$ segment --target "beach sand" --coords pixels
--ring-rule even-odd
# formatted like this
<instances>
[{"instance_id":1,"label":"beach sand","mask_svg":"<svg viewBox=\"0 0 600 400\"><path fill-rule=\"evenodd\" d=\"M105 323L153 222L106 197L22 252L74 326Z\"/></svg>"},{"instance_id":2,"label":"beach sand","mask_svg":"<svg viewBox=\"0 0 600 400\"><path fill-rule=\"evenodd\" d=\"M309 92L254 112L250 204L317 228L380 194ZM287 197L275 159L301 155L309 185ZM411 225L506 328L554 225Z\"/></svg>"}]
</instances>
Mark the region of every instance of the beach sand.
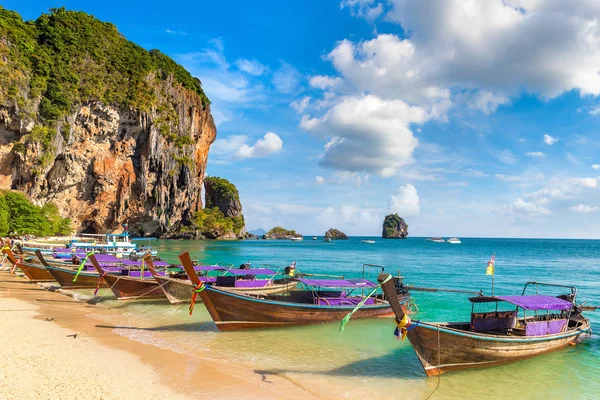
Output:
<instances>
[{"instance_id":1,"label":"beach sand","mask_svg":"<svg viewBox=\"0 0 600 400\"><path fill-rule=\"evenodd\" d=\"M210 362L128 339L97 325L98 321L88 315L116 311L88 305L57 293L46 291L22 278L0 270L0 399L129 399L136 398L159 399L184 399L197 398L248 399L315 398L312 394L287 380L274 378L265 379L246 366L229 363Z\"/></svg>"}]
</instances>

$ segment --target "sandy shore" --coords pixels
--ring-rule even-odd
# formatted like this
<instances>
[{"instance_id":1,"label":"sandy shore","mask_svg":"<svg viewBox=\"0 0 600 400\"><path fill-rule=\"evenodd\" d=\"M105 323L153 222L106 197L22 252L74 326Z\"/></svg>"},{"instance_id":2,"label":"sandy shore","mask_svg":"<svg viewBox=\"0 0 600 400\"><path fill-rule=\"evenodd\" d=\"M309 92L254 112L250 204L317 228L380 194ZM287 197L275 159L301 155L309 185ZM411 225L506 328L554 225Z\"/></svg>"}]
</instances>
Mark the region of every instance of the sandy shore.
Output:
<instances>
[{"instance_id":1,"label":"sandy shore","mask_svg":"<svg viewBox=\"0 0 600 400\"><path fill-rule=\"evenodd\" d=\"M265 381L247 367L222 363L211 363L146 344L139 343L97 327L97 321L85 314L116 312L112 310L103 310L55 293L46 291L22 278L11 276L8 272L0 271L0 338L0 399L127 399L138 398L159 399L222 398L249 399L314 398L312 394L284 379ZM77 333L77 338L69 336Z\"/></svg>"}]
</instances>

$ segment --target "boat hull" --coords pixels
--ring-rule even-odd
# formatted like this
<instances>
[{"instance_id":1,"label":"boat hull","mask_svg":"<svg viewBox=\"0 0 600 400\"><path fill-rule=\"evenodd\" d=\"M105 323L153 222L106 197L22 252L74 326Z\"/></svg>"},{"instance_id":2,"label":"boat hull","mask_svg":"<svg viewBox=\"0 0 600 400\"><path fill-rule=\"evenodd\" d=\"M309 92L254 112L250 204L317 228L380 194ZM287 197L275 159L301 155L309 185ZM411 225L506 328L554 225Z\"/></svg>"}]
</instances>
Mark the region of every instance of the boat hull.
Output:
<instances>
[{"instance_id":1,"label":"boat hull","mask_svg":"<svg viewBox=\"0 0 600 400\"><path fill-rule=\"evenodd\" d=\"M44 266L37 264L26 262L19 262L17 265L18 267L25 275L30 281L35 283L40 282L54 282L55 280L54 278L48 271Z\"/></svg>"},{"instance_id":2,"label":"boat hull","mask_svg":"<svg viewBox=\"0 0 600 400\"><path fill-rule=\"evenodd\" d=\"M224 331L260 328L306 325L340 321L355 307L351 306L338 307L304 304L258 299L231 291L208 287L199 293L206 307L219 330ZM394 315L390 306L386 303L377 305L363 306L353 315L353 319L381 317L389 317Z\"/></svg>"},{"instance_id":3,"label":"boat hull","mask_svg":"<svg viewBox=\"0 0 600 400\"><path fill-rule=\"evenodd\" d=\"M141 298L146 299L158 299L165 298L165 295L162 289L154 279L146 279L132 278L127 276L111 275L106 274L103 278L108 286L116 297L120 300L129 300Z\"/></svg>"},{"instance_id":4,"label":"boat hull","mask_svg":"<svg viewBox=\"0 0 600 400\"><path fill-rule=\"evenodd\" d=\"M63 288L74 289L96 288L98 285L102 288L109 287L105 280L100 280L100 275L96 272L81 272L74 283L73 280L76 275L77 271L73 269L71 270L50 265L45 267L52 276Z\"/></svg>"},{"instance_id":5,"label":"boat hull","mask_svg":"<svg viewBox=\"0 0 600 400\"><path fill-rule=\"evenodd\" d=\"M418 322L415 328L408 331L408 337L427 375L434 376L449 371L460 369L492 366L516 361L529 358L573 344L584 335L590 332L589 321L576 330L568 331L564 333L541 336L513 336L481 334L453 329L451 325L441 324L431 324Z\"/></svg>"},{"instance_id":6,"label":"boat hull","mask_svg":"<svg viewBox=\"0 0 600 400\"><path fill-rule=\"evenodd\" d=\"M192 297L194 285L189 280L177 279L158 275L154 275L154 277L164 292L169 301L173 304L178 304L190 302ZM297 282L289 282L291 283L279 284L275 284L260 288L229 288L232 290L239 293L262 295L285 293L297 287Z\"/></svg>"}]
</instances>

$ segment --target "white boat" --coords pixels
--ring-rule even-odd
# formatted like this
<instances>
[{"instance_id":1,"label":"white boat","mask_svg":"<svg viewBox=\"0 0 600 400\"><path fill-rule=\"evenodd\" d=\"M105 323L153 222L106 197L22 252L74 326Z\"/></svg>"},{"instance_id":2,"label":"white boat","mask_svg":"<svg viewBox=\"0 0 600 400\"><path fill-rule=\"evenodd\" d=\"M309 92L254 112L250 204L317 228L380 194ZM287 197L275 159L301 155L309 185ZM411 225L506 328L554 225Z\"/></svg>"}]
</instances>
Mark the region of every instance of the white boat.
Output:
<instances>
[{"instance_id":1,"label":"white boat","mask_svg":"<svg viewBox=\"0 0 600 400\"><path fill-rule=\"evenodd\" d=\"M318 240L317 239L317 237L315 236L311 239L314 241Z\"/></svg>"},{"instance_id":2,"label":"white boat","mask_svg":"<svg viewBox=\"0 0 600 400\"><path fill-rule=\"evenodd\" d=\"M289 239L292 241L302 241L303 239L303 237L293 237Z\"/></svg>"},{"instance_id":3,"label":"white boat","mask_svg":"<svg viewBox=\"0 0 600 400\"><path fill-rule=\"evenodd\" d=\"M461 244L461 240L455 237L452 238L446 239L447 243L454 244Z\"/></svg>"},{"instance_id":4,"label":"white boat","mask_svg":"<svg viewBox=\"0 0 600 400\"><path fill-rule=\"evenodd\" d=\"M440 243L446 243L446 241L440 237L433 237L425 240L429 242Z\"/></svg>"},{"instance_id":5,"label":"white boat","mask_svg":"<svg viewBox=\"0 0 600 400\"><path fill-rule=\"evenodd\" d=\"M325 237L324 240L324 242L331 242L331 238Z\"/></svg>"},{"instance_id":6,"label":"white boat","mask_svg":"<svg viewBox=\"0 0 600 400\"><path fill-rule=\"evenodd\" d=\"M376 240L361 240L362 243L373 244L377 243L374 241Z\"/></svg>"}]
</instances>

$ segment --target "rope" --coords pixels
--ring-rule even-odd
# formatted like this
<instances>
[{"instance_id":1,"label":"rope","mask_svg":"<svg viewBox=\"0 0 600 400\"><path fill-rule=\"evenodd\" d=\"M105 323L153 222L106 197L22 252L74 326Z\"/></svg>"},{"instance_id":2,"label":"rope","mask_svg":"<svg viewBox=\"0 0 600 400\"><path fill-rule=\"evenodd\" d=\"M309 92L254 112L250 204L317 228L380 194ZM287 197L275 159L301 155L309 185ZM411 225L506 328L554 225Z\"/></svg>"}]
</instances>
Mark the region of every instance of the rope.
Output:
<instances>
[{"instance_id":1,"label":"rope","mask_svg":"<svg viewBox=\"0 0 600 400\"><path fill-rule=\"evenodd\" d=\"M346 325L349 321L353 314L361 308L366 302L368 298L369 298L376 293L383 284L387 282L392 278L389 274L384 281L377 285L377 287L373 289L369 295L363 298L363 300L349 313L344 317L340 323L339 329L341 334L344 330Z\"/></svg>"},{"instance_id":2,"label":"rope","mask_svg":"<svg viewBox=\"0 0 600 400\"><path fill-rule=\"evenodd\" d=\"M427 400L429 400L433 395L439 388L441 379L441 372L439 369L441 365L440 356L441 351L440 346L440 327L438 324L437 329L437 343L438 367L437 384L433 391L432 391L426 399Z\"/></svg>"}]
</instances>

